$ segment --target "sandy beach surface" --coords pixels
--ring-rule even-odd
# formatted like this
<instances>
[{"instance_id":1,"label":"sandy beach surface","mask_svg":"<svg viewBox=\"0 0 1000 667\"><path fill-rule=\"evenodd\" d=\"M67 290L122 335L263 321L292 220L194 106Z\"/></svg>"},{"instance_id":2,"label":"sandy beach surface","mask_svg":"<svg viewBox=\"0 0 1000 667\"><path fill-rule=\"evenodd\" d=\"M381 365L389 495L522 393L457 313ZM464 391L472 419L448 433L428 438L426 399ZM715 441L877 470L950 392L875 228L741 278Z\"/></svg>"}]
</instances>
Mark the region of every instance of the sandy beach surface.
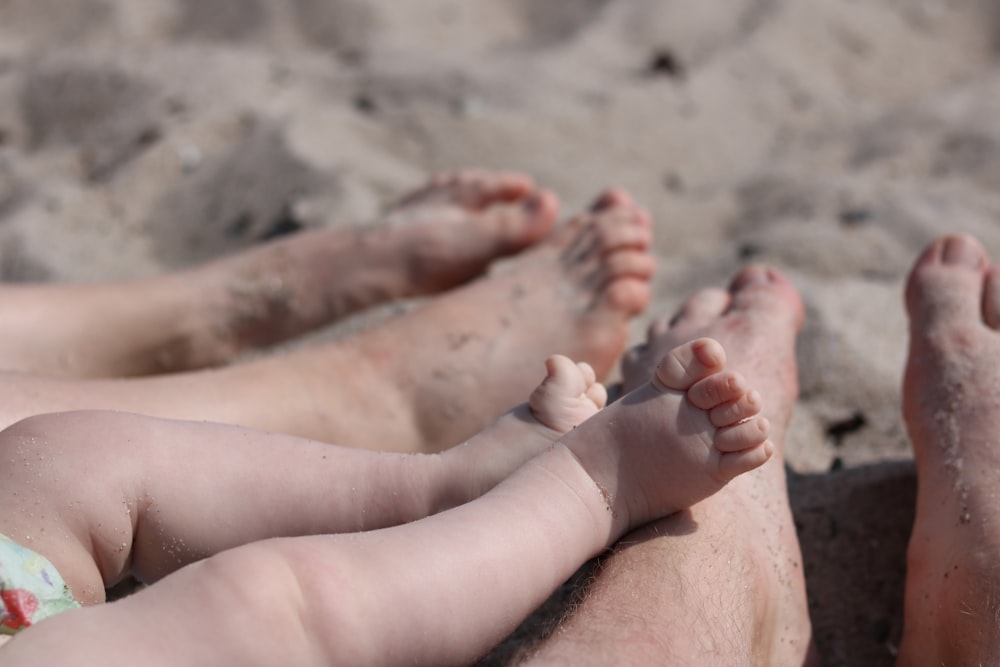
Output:
<instances>
[{"instance_id":1,"label":"sandy beach surface","mask_svg":"<svg viewBox=\"0 0 1000 667\"><path fill-rule=\"evenodd\" d=\"M659 268L650 316L673 310L694 287L721 285L746 261L766 261L784 270L803 294L809 317L799 345L802 397L790 434L791 491L803 548L816 639L827 666L891 665L900 634L905 553L915 489L909 444L899 416L899 387L907 343L901 286L912 261L932 238L948 231L970 231L1000 258L1000 5L990 0L731 0L727 3L633 0L0 0L0 278L10 281L89 281L145 275L188 265L303 226L367 224L385 204L440 169L473 166L524 171L560 195L566 213L578 209L606 184L622 185L653 212ZM640 341L647 321L639 318L632 333Z\"/></svg>"}]
</instances>

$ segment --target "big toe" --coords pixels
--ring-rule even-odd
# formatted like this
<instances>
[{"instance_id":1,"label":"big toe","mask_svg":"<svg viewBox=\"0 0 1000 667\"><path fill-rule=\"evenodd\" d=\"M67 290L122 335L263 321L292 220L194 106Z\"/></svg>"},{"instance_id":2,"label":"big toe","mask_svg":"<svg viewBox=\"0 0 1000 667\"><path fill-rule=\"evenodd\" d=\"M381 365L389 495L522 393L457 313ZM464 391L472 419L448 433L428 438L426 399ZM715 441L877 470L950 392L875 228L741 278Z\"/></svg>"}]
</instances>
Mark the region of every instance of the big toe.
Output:
<instances>
[{"instance_id":1,"label":"big toe","mask_svg":"<svg viewBox=\"0 0 1000 667\"><path fill-rule=\"evenodd\" d=\"M709 338L701 338L678 346L665 355L658 365L655 376L664 387L678 391L685 391L702 379L720 372L725 364L725 350L716 340Z\"/></svg>"},{"instance_id":2,"label":"big toe","mask_svg":"<svg viewBox=\"0 0 1000 667\"><path fill-rule=\"evenodd\" d=\"M788 279L776 268L760 265L751 265L738 272L731 282L729 290L732 295L732 300L727 313L744 313L767 322L769 327L786 326L795 333L801 328L804 317L804 311L800 296Z\"/></svg>"},{"instance_id":3,"label":"big toe","mask_svg":"<svg viewBox=\"0 0 1000 667\"><path fill-rule=\"evenodd\" d=\"M996 322L997 306L997 291L986 251L976 239L966 235L949 235L937 239L931 243L915 263L907 281L906 302L911 321L911 331L919 336L932 333L942 327L983 321L985 310Z\"/></svg>"},{"instance_id":4,"label":"big toe","mask_svg":"<svg viewBox=\"0 0 1000 667\"><path fill-rule=\"evenodd\" d=\"M491 172L480 170L463 170L446 174L435 180L434 184L442 193L446 193L459 203L472 208L481 208L502 202L513 202L531 196L535 189L533 181L527 176L511 172Z\"/></svg>"},{"instance_id":5,"label":"big toe","mask_svg":"<svg viewBox=\"0 0 1000 667\"><path fill-rule=\"evenodd\" d=\"M514 203L499 204L488 208L480 214L481 222L493 230L496 238L505 250L519 250L536 243L548 236L555 224L558 216L558 201L553 193L545 190L539 190L522 200Z\"/></svg>"}]
</instances>

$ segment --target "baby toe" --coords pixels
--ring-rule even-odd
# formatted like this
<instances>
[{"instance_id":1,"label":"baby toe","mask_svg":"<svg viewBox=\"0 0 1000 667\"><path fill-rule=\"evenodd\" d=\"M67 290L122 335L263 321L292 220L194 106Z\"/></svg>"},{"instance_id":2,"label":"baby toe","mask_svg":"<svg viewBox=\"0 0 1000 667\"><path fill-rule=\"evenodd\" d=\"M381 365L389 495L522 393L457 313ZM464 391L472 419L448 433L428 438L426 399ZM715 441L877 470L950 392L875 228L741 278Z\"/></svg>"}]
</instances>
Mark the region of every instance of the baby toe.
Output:
<instances>
[{"instance_id":1,"label":"baby toe","mask_svg":"<svg viewBox=\"0 0 1000 667\"><path fill-rule=\"evenodd\" d=\"M769 439L749 449L737 452L725 453L720 456L718 466L718 475L723 481L728 481L739 475L750 471L763 465L773 454L774 446Z\"/></svg>"},{"instance_id":2,"label":"baby toe","mask_svg":"<svg viewBox=\"0 0 1000 667\"><path fill-rule=\"evenodd\" d=\"M699 395L708 396L717 390L715 379L725 365L725 351L721 344L710 338L700 338L674 348L663 357L658 365L655 377L665 388L680 391L687 391L690 399L692 389L701 384L705 384L699 390ZM722 401L717 401L711 405L716 405Z\"/></svg>"},{"instance_id":3,"label":"baby toe","mask_svg":"<svg viewBox=\"0 0 1000 667\"><path fill-rule=\"evenodd\" d=\"M747 382L742 374L734 371L720 371L696 382L687 391L687 397L690 403L701 410L712 410L722 405L735 402L742 398L747 392Z\"/></svg>"},{"instance_id":4,"label":"baby toe","mask_svg":"<svg viewBox=\"0 0 1000 667\"><path fill-rule=\"evenodd\" d=\"M762 404L759 392L752 390L745 393L735 400L724 403L713 408L709 409L709 418L715 428L720 428L734 425L760 413L762 408Z\"/></svg>"},{"instance_id":5,"label":"baby toe","mask_svg":"<svg viewBox=\"0 0 1000 667\"><path fill-rule=\"evenodd\" d=\"M764 416L756 416L734 425L718 429L713 440L716 449L724 453L731 453L740 452L758 446L766 440L769 434L769 422Z\"/></svg>"}]
</instances>

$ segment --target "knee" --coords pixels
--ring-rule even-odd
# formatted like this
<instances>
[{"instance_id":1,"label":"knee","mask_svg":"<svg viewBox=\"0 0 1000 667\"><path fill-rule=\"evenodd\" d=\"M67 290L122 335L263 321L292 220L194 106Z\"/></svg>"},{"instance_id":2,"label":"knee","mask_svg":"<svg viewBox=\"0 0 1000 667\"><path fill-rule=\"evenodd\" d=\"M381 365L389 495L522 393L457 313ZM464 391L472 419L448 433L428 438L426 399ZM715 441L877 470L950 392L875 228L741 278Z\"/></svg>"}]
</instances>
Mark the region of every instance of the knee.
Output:
<instances>
[{"instance_id":1,"label":"knee","mask_svg":"<svg viewBox=\"0 0 1000 667\"><path fill-rule=\"evenodd\" d=\"M30 483L35 486L60 475L51 473L54 467L58 467L65 463L62 448L62 442L70 426L62 414L52 414L29 417L13 424L0 432L0 477L4 486Z\"/></svg>"},{"instance_id":2,"label":"knee","mask_svg":"<svg viewBox=\"0 0 1000 667\"><path fill-rule=\"evenodd\" d=\"M25 418L0 431L0 452L7 455L0 458L0 464L7 465L14 461L23 469L29 472L37 465L45 465L63 461L75 467L76 463L69 463L83 457L109 464L114 460L109 449L121 446L123 440L120 436L128 436L128 426L137 416L105 411L73 411L38 415Z\"/></svg>"}]
</instances>

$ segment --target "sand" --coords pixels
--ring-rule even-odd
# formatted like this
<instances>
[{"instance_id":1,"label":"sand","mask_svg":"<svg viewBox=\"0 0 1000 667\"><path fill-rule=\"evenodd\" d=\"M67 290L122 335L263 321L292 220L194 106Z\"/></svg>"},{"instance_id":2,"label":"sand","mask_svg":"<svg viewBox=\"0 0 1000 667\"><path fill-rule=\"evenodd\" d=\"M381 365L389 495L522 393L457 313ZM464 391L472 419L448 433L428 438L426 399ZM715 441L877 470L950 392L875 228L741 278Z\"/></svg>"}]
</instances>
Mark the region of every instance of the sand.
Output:
<instances>
[{"instance_id":1,"label":"sand","mask_svg":"<svg viewBox=\"0 0 1000 667\"><path fill-rule=\"evenodd\" d=\"M809 318L800 343L802 396L790 437L791 490L803 544L816 638L827 665L890 665L900 633L904 556L915 485L907 438L899 416L899 384L907 345L901 283L916 253L932 238L947 231L968 230L1000 257L1000 66L1000 11L992 0L734 0L718 3L665 0L146 0L1 0L0 5L0 279L89 281L147 275L197 262L299 227L365 224L388 202L438 170L470 165L524 171L558 193L570 212L610 183L629 189L654 214L659 268L650 316L672 310L695 286L720 285L745 261L768 261L786 272L804 295ZM646 323L640 318L632 332L639 341Z\"/></svg>"}]
</instances>

